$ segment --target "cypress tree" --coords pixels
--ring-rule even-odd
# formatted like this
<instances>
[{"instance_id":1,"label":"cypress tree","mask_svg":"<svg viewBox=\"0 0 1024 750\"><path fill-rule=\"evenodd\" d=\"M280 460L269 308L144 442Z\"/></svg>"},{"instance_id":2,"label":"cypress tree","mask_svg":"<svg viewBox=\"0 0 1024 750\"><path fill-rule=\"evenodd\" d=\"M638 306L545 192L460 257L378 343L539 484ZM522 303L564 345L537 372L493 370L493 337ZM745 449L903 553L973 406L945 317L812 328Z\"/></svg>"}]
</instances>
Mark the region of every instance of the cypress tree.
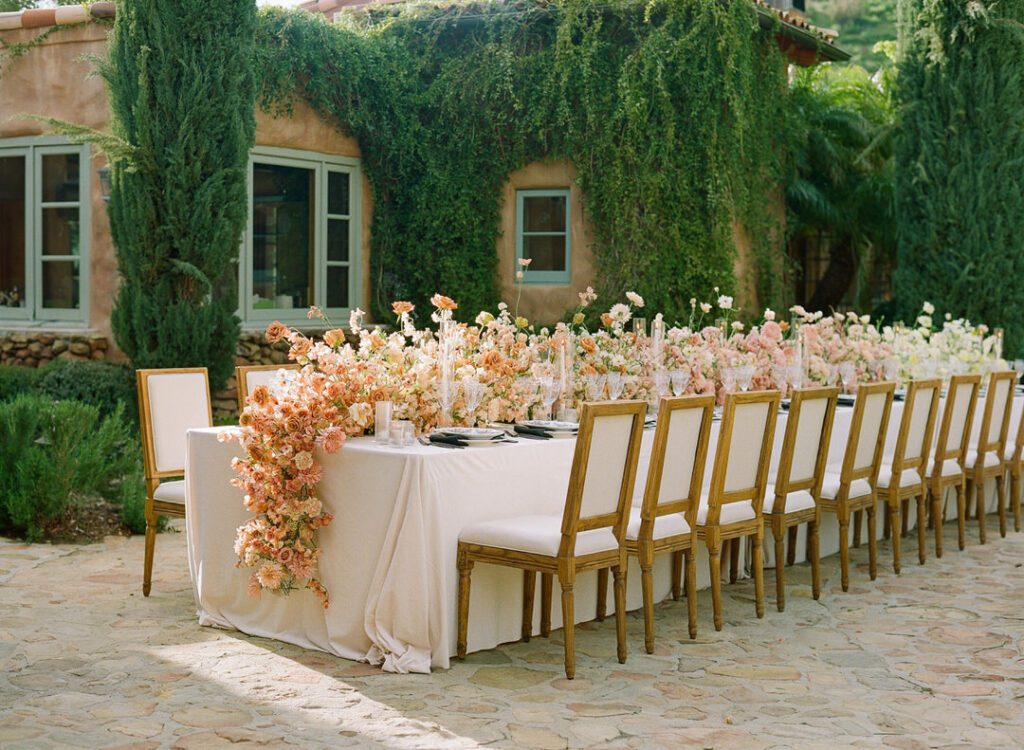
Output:
<instances>
[{"instance_id":1,"label":"cypress tree","mask_svg":"<svg viewBox=\"0 0 1024 750\"><path fill-rule=\"evenodd\" d=\"M236 262L247 214L247 159L254 140L255 85L253 71L255 0L124 0L119 3L108 58L101 70L108 87L114 134L128 145L129 158L113 159L108 213L122 280L111 317L116 342L136 367L207 366L214 389L222 385L231 372L239 330Z\"/></svg>"},{"instance_id":2,"label":"cypress tree","mask_svg":"<svg viewBox=\"0 0 1024 750\"><path fill-rule=\"evenodd\" d=\"M1024 296L1024 24L1024 0L900 0L900 53L897 92L901 108L901 129L895 148L897 167L898 256L895 291L904 315L912 316L924 300L932 301L940 311L1005 328L1008 351L1020 352L1024 346L1024 309L1018 301Z\"/></svg>"}]
</instances>

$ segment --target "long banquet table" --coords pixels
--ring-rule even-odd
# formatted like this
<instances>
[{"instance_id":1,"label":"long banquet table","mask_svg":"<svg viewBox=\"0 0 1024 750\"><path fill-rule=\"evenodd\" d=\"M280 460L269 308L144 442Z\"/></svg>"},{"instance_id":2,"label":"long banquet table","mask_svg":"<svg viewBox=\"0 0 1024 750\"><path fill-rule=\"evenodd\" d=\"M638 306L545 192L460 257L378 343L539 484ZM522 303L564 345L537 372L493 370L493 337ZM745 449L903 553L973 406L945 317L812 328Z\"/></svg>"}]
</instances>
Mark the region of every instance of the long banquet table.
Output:
<instances>
[{"instance_id":1,"label":"long banquet table","mask_svg":"<svg viewBox=\"0 0 1024 750\"><path fill-rule=\"evenodd\" d=\"M467 524L524 514L561 514L575 440L526 440L487 448L456 450L418 445L401 449L379 445L371 438L350 439L338 454L317 456L325 468L318 494L335 521L318 532L322 550L319 575L332 600L325 611L308 591L253 597L246 592L250 570L237 568L233 546L236 530L252 516L243 508L241 492L230 485L232 459L241 453L238 444L217 439L224 427L190 430L187 437L186 486L188 558L200 624L232 628L353 659L380 663L388 671L429 672L431 667L447 668L455 649L457 572L455 563L458 535ZM473 569L468 645L471 652L520 638L522 574L516 570L480 564ZM596 574L580 576L575 587L577 621L593 620L597 596ZM837 408L828 464L838 471L854 409ZM653 428L645 432L633 504L640 503L653 440ZM833 515L823 514L821 555L838 552L838 527ZM670 594L669 556L660 556L655 562L655 595L659 600ZM639 570L633 561L628 576L627 607L632 610L641 606ZM787 413L779 412L770 477L775 475ZM903 404L894 403L885 450L892 452ZM705 551L697 555L698 586L709 585ZM707 482L720 422L713 423ZM770 532L766 532L766 566L773 565ZM1013 406L1015 425L1024 403L1018 395ZM559 606L552 611L552 627L561 627ZM979 400L974 427L977 435L983 406ZM702 614L701 627L711 627L710 613ZM535 631L540 619L540 605L534 607ZM914 541L907 545L908 561L917 547ZM987 506L994 508L994 493L989 491ZM802 560L804 537L801 533L798 554Z\"/></svg>"}]
</instances>

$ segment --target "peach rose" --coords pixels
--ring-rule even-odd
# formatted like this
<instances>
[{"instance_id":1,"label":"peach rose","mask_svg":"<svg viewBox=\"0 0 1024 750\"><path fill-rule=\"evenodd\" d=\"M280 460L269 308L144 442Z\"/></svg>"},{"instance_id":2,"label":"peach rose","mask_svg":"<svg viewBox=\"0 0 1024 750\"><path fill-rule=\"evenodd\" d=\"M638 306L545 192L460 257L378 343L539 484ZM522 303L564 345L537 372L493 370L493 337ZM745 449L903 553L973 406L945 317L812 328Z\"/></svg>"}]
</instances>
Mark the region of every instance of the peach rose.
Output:
<instances>
[{"instance_id":1,"label":"peach rose","mask_svg":"<svg viewBox=\"0 0 1024 750\"><path fill-rule=\"evenodd\" d=\"M325 344L333 349L343 345L346 341L346 336L343 329L332 329L325 332L323 337Z\"/></svg>"},{"instance_id":2,"label":"peach rose","mask_svg":"<svg viewBox=\"0 0 1024 750\"><path fill-rule=\"evenodd\" d=\"M440 294L436 294L431 297L431 304L436 308L442 310L447 310L451 311L457 309L457 304L449 297Z\"/></svg>"},{"instance_id":3,"label":"peach rose","mask_svg":"<svg viewBox=\"0 0 1024 750\"><path fill-rule=\"evenodd\" d=\"M405 301L395 301L392 305L393 314L400 315L411 313L416 308L411 302Z\"/></svg>"},{"instance_id":4,"label":"peach rose","mask_svg":"<svg viewBox=\"0 0 1024 750\"><path fill-rule=\"evenodd\" d=\"M288 327L279 321L275 321L266 328L265 337L268 342L272 344L281 340L286 336L289 331Z\"/></svg>"}]
</instances>

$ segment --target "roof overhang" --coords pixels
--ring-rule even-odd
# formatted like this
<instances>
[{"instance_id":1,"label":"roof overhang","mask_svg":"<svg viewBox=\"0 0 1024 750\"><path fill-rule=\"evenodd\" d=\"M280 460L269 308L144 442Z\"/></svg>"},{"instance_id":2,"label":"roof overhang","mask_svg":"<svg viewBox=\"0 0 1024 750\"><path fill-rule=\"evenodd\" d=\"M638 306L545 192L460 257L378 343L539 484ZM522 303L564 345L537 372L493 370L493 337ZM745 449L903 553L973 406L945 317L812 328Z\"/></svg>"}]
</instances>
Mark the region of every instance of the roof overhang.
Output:
<instances>
[{"instance_id":1,"label":"roof overhang","mask_svg":"<svg viewBox=\"0 0 1024 750\"><path fill-rule=\"evenodd\" d=\"M783 53L796 64L807 67L824 61L841 62L849 60L851 55L823 38L812 30L800 27L783 19L773 10L757 5L755 8L761 28L775 32L779 46Z\"/></svg>"}]
</instances>

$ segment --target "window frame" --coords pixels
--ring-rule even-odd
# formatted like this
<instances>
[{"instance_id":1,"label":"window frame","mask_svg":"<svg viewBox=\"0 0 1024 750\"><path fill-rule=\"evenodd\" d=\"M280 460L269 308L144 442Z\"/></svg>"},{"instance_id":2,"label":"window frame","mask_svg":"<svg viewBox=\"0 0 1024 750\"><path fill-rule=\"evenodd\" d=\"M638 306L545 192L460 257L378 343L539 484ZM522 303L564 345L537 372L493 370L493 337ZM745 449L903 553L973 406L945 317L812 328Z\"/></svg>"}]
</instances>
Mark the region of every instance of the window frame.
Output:
<instances>
[{"instance_id":1,"label":"window frame","mask_svg":"<svg viewBox=\"0 0 1024 750\"><path fill-rule=\"evenodd\" d=\"M90 272L92 225L91 207L92 195L91 149L88 144L75 144L66 138L51 136L0 139L0 157L19 156L25 158L25 279L24 284L25 306L16 308L0 307L0 321L18 323L29 326L53 323L74 327L87 327L90 317ZM43 265L49 258L51 262L70 262L62 256L43 256L42 240L43 208L77 207L80 227L78 261L79 308L75 309L49 308L43 306ZM42 201L43 182L41 176L43 156L61 154L74 154L80 156L78 201L52 202Z\"/></svg>"},{"instance_id":2,"label":"window frame","mask_svg":"<svg viewBox=\"0 0 1024 750\"><path fill-rule=\"evenodd\" d=\"M529 189L516 189L515 244L515 263L514 272L520 271L519 260L524 258L524 236L564 236L565 248L565 269L561 271L544 271L527 268L522 280L526 284L569 285L571 281L571 249L571 188ZM524 230L525 213L524 208L525 199L533 197L565 197L565 232L528 232Z\"/></svg>"},{"instance_id":3,"label":"window frame","mask_svg":"<svg viewBox=\"0 0 1024 750\"><path fill-rule=\"evenodd\" d=\"M239 316L246 326L258 328L276 320L309 328L318 327L319 321L308 321L306 308L281 309L277 308L256 309L252 307L253 287L253 239L254 202L253 195L254 167L256 163L307 169L314 171L313 222L313 304L321 308L327 316L336 322L347 319L350 311L361 305L362 277L361 226L362 176L360 159L316 152L257 145L250 151L247 170L247 220L239 262ZM327 237L328 221L333 218L347 218L349 225L349 261L329 261L327 254ZM348 290L349 308L329 308L325 306L327 287L327 268L345 266L349 267ZM347 173L349 177L349 215L328 214L328 189L329 175L334 172Z\"/></svg>"}]
</instances>

